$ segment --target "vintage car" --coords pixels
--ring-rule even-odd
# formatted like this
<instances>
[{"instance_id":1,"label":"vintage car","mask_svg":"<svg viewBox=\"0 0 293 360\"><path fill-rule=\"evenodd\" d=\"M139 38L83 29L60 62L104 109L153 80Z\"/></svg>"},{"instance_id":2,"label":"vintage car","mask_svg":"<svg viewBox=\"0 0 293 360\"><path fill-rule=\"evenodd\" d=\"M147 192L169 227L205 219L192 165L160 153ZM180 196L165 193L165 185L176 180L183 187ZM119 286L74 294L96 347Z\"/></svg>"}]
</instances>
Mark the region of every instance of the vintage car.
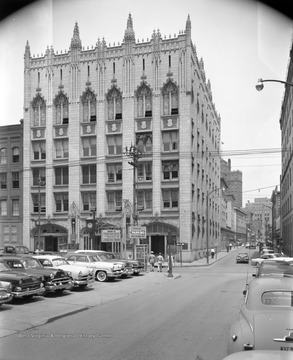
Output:
<instances>
[{"instance_id":1,"label":"vintage car","mask_svg":"<svg viewBox=\"0 0 293 360\"><path fill-rule=\"evenodd\" d=\"M137 260L127 259L126 259L120 254L118 254L101 250L78 250L74 253L95 253L99 259L105 258L110 262L117 262L124 263L126 269L124 270L124 274L127 273L133 275L138 275L144 268L144 264Z\"/></svg>"},{"instance_id":2,"label":"vintage car","mask_svg":"<svg viewBox=\"0 0 293 360\"><path fill-rule=\"evenodd\" d=\"M3 305L3 304L11 301L13 297L12 292L12 286L11 282L4 281L0 281L0 306Z\"/></svg>"},{"instance_id":3,"label":"vintage car","mask_svg":"<svg viewBox=\"0 0 293 360\"><path fill-rule=\"evenodd\" d=\"M8 265L6 265L0 258L0 281L4 281L12 283L12 292L13 298L30 298L39 295L43 295L45 289L43 283L43 277L38 275L29 275L25 273L20 272L11 270Z\"/></svg>"},{"instance_id":4,"label":"vintage car","mask_svg":"<svg viewBox=\"0 0 293 360\"><path fill-rule=\"evenodd\" d=\"M293 308L292 304L293 292L293 283L292 278L282 277L263 277L254 279L247 285L247 289L243 292L245 296L244 303L240 308L239 320L232 324L228 344L228 354L242 351L255 350L275 350L293 353Z\"/></svg>"},{"instance_id":5,"label":"vintage car","mask_svg":"<svg viewBox=\"0 0 293 360\"><path fill-rule=\"evenodd\" d=\"M26 274L38 275L43 276L44 280L45 291L44 295L50 292L62 293L65 290L69 290L73 287L73 283L71 278L68 273L60 269L52 269L46 268L41 264L39 260L30 256L26 256L18 257L7 256L2 258L3 263L4 262L13 270L28 273Z\"/></svg>"},{"instance_id":6,"label":"vintage car","mask_svg":"<svg viewBox=\"0 0 293 360\"><path fill-rule=\"evenodd\" d=\"M255 266L259 266L264 260L268 260L272 259L273 260L277 259L281 260L283 259L279 257L272 253L268 254L264 254L259 257L253 258L250 261L251 265Z\"/></svg>"},{"instance_id":7,"label":"vintage car","mask_svg":"<svg viewBox=\"0 0 293 360\"><path fill-rule=\"evenodd\" d=\"M236 263L249 263L249 256L247 252L239 252L236 257Z\"/></svg>"},{"instance_id":8,"label":"vintage car","mask_svg":"<svg viewBox=\"0 0 293 360\"><path fill-rule=\"evenodd\" d=\"M91 286L94 282L93 270L88 268L85 266L78 266L70 264L65 258L59 256L49 255L34 255L33 257L39 260L42 265L46 268L54 269L59 270L63 270L69 274L73 282L73 287L79 287L83 288Z\"/></svg>"},{"instance_id":9,"label":"vintage car","mask_svg":"<svg viewBox=\"0 0 293 360\"><path fill-rule=\"evenodd\" d=\"M292 277L293 280L293 268L290 264L285 261L281 260L273 260L269 259L271 260L264 260L257 269L256 273L252 275L256 277L273 276Z\"/></svg>"},{"instance_id":10,"label":"vintage car","mask_svg":"<svg viewBox=\"0 0 293 360\"><path fill-rule=\"evenodd\" d=\"M264 350L252 350L254 351L244 352L238 352L227 356L222 360L291 360L293 355L289 353L291 352L274 351Z\"/></svg>"},{"instance_id":11,"label":"vintage car","mask_svg":"<svg viewBox=\"0 0 293 360\"><path fill-rule=\"evenodd\" d=\"M95 253L75 253L67 257L67 261L71 264L76 265L80 265L85 266L93 270L96 281L104 282L108 280L112 280L122 275L124 269L120 263L114 263L106 261L101 260Z\"/></svg>"}]
</instances>

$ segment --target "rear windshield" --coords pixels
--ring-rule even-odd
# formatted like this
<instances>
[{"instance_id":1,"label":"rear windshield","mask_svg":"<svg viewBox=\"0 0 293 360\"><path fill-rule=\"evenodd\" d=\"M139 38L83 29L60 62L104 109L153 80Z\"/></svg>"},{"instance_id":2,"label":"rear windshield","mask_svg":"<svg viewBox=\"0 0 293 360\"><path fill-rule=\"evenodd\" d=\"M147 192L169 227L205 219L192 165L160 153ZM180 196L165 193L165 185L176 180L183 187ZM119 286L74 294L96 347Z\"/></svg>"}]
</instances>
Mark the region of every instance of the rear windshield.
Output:
<instances>
[{"instance_id":1,"label":"rear windshield","mask_svg":"<svg viewBox=\"0 0 293 360\"><path fill-rule=\"evenodd\" d=\"M275 306L289 307L293 307L293 291L269 291L264 293L263 292L261 300L264 305Z\"/></svg>"}]
</instances>

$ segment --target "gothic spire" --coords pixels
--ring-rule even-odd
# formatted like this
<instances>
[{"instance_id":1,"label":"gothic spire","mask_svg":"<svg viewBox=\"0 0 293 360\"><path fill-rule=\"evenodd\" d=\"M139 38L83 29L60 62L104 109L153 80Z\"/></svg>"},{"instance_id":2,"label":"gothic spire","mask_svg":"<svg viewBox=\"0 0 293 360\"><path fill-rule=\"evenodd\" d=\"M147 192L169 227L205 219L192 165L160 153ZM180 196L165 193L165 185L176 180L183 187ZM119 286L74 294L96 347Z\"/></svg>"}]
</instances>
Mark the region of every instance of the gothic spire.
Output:
<instances>
[{"instance_id":1,"label":"gothic spire","mask_svg":"<svg viewBox=\"0 0 293 360\"><path fill-rule=\"evenodd\" d=\"M133 23L132 18L130 12L129 15L127 22L127 29L125 31L124 42L129 42L134 41L135 43L135 34L133 28Z\"/></svg>"},{"instance_id":2,"label":"gothic spire","mask_svg":"<svg viewBox=\"0 0 293 360\"><path fill-rule=\"evenodd\" d=\"M72 40L71 38L71 43L70 48L73 49L77 49L81 50L82 48L82 44L80 39L78 23L76 21L75 25Z\"/></svg>"}]
</instances>

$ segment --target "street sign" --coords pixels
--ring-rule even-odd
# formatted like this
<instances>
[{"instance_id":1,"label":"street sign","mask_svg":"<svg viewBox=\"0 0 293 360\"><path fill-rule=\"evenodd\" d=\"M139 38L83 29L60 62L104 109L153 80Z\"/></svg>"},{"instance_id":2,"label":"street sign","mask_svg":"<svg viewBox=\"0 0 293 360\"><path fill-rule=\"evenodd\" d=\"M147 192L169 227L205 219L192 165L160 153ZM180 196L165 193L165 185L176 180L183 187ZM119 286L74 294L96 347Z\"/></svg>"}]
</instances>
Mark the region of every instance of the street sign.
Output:
<instances>
[{"instance_id":1,"label":"street sign","mask_svg":"<svg viewBox=\"0 0 293 360\"><path fill-rule=\"evenodd\" d=\"M135 226L131 226L133 227L130 227L130 238L146 238L146 227Z\"/></svg>"},{"instance_id":2,"label":"street sign","mask_svg":"<svg viewBox=\"0 0 293 360\"><path fill-rule=\"evenodd\" d=\"M120 230L102 230L102 242L110 242L121 241L121 234Z\"/></svg>"}]
</instances>

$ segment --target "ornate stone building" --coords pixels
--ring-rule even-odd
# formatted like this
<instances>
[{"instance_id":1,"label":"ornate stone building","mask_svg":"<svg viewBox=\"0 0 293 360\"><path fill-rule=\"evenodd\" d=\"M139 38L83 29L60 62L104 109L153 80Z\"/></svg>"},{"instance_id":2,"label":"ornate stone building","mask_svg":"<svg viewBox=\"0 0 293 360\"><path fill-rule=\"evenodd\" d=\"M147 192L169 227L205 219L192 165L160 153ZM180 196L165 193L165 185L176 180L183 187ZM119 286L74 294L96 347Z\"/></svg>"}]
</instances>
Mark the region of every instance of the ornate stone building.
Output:
<instances>
[{"instance_id":1,"label":"ornate stone building","mask_svg":"<svg viewBox=\"0 0 293 360\"><path fill-rule=\"evenodd\" d=\"M210 81L206 78L203 60L198 58L195 47L191 39L191 22L188 15L185 29L176 36L167 38L158 31L154 31L150 39L139 42L135 38L132 18L129 14L123 42L107 46L105 40L98 40L95 46L90 49L83 49L77 22L74 28L69 50L59 53L48 47L45 53L37 57L32 56L28 41L25 49L24 64L24 220L23 231L26 245L51 250L60 250L70 248L101 248L109 250L132 252L136 244L147 244L152 250L166 254L168 234L173 238L172 252L177 253L177 243L181 243L183 261L191 261L204 255L206 248L206 195L220 186L220 131L221 121L213 102ZM210 243L216 244L220 237L220 197L210 197L208 202ZM131 239L129 228L135 218L130 213L137 210L137 225L146 228L146 238ZM140 153L136 163L130 162L124 151L131 146ZM107 238L106 229L121 232L115 240ZM91 219L94 224L95 232L87 226Z\"/></svg>"}]
</instances>

